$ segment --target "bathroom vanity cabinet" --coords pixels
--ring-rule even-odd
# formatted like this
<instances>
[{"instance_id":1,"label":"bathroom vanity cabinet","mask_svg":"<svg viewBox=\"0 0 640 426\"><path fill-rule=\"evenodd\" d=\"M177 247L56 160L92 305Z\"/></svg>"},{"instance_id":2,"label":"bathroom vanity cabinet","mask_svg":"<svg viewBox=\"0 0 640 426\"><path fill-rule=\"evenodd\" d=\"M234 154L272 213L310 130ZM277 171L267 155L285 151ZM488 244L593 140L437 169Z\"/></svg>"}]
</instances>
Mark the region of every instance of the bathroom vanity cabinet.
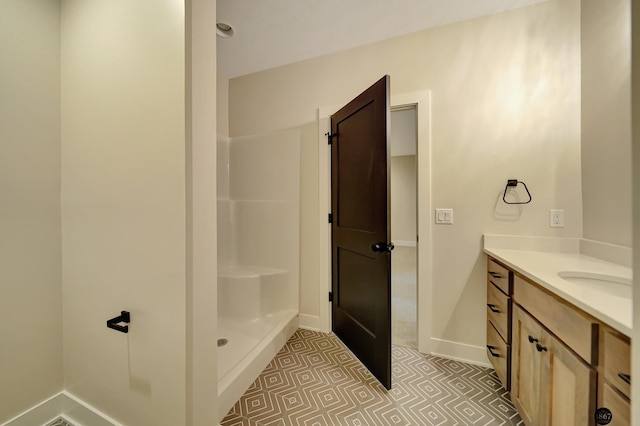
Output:
<instances>
[{"instance_id":1,"label":"bathroom vanity cabinet","mask_svg":"<svg viewBox=\"0 0 640 426\"><path fill-rule=\"evenodd\" d=\"M611 411L612 417L611 425L628 425L630 412L630 343L629 338L497 260L489 257L487 267L487 354L505 388L510 391L512 401L526 425L594 425L596 408L605 407Z\"/></svg>"}]
</instances>

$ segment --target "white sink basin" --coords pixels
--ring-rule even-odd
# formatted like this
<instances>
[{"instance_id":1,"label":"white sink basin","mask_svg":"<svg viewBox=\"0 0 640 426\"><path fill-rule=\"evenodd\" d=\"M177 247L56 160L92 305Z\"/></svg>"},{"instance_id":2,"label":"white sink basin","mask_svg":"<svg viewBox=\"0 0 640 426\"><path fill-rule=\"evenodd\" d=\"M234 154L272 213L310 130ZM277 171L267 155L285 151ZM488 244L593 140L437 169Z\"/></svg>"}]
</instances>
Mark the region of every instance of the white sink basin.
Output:
<instances>
[{"instance_id":1,"label":"white sink basin","mask_svg":"<svg viewBox=\"0 0 640 426\"><path fill-rule=\"evenodd\" d=\"M612 295L625 298L631 298L632 294L631 279L610 275L578 271L563 271L558 273L559 277L580 287L600 291Z\"/></svg>"}]
</instances>

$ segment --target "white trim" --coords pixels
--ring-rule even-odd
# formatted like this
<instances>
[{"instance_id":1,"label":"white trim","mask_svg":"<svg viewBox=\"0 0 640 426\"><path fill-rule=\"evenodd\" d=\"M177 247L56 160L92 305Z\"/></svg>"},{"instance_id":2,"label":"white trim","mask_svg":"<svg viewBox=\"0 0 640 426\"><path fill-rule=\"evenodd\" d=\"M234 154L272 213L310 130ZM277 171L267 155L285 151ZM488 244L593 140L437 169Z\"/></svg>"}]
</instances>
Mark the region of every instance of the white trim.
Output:
<instances>
[{"instance_id":1,"label":"white trim","mask_svg":"<svg viewBox=\"0 0 640 426\"><path fill-rule=\"evenodd\" d=\"M46 422L54 419L59 416L61 411L60 393L59 393L43 401L11 419L1 424L0 426L31 426L39 424L46 424Z\"/></svg>"},{"instance_id":2,"label":"white trim","mask_svg":"<svg viewBox=\"0 0 640 426\"><path fill-rule=\"evenodd\" d=\"M312 315L300 314L299 317L299 328L315 331L320 331L320 317Z\"/></svg>"},{"instance_id":3,"label":"white trim","mask_svg":"<svg viewBox=\"0 0 640 426\"><path fill-rule=\"evenodd\" d=\"M87 425L94 426L123 426L123 425L100 410L80 399L74 395L64 390L61 394L69 399L65 401L65 405L63 408L62 417L68 418L73 425L77 426ZM73 418L68 414L73 412Z\"/></svg>"},{"instance_id":4,"label":"white trim","mask_svg":"<svg viewBox=\"0 0 640 426\"><path fill-rule=\"evenodd\" d=\"M397 247L417 247L417 242L415 241L394 240L393 240L394 245Z\"/></svg>"},{"instance_id":5,"label":"white trim","mask_svg":"<svg viewBox=\"0 0 640 426\"><path fill-rule=\"evenodd\" d=\"M484 347L472 345L435 338L432 338L432 355L440 357L485 367L492 368L486 355L486 348Z\"/></svg>"},{"instance_id":6,"label":"white trim","mask_svg":"<svg viewBox=\"0 0 640 426\"><path fill-rule=\"evenodd\" d=\"M318 295L319 305L319 330L328 334L331 330L331 312L330 307L332 303L328 301L327 295L331 290L331 266L330 262L331 256L331 228L328 222L328 215L331 211L330 198L330 148L327 142L327 138L326 133L330 132L330 115L335 112L338 108L318 108L318 151L319 167L318 172L319 178L318 182L319 204L319 224L318 228L319 236L319 250L318 254L319 270L319 291Z\"/></svg>"},{"instance_id":7,"label":"white trim","mask_svg":"<svg viewBox=\"0 0 640 426\"><path fill-rule=\"evenodd\" d=\"M62 391L29 409L0 426L23 426L46 425L52 421L60 417L77 426L89 425L90 426L123 426L123 425L96 408L78 398L74 395L66 391Z\"/></svg>"},{"instance_id":8,"label":"white trim","mask_svg":"<svg viewBox=\"0 0 640 426\"><path fill-rule=\"evenodd\" d=\"M431 179L431 103L429 90L411 93L391 96L391 109L397 109L409 106L415 106L417 119L417 159L418 163L417 202L417 213L418 243L418 265L418 348L420 352L431 353L432 307L432 261ZM331 289L330 227L327 222L327 215L330 211L330 151L325 134L330 131L330 115L339 109L339 107L320 107L318 111L318 116L319 202L319 299L320 303L319 316L319 330L327 333L331 331L331 319L330 304L325 297Z\"/></svg>"}]
</instances>

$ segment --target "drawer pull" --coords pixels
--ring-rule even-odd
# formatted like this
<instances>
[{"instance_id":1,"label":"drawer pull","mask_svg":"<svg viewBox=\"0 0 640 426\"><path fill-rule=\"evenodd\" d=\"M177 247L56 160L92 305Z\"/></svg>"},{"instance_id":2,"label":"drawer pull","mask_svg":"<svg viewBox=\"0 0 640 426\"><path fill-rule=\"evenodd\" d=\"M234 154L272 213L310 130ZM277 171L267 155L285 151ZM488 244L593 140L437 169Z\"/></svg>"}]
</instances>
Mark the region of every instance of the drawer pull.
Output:
<instances>
[{"instance_id":1,"label":"drawer pull","mask_svg":"<svg viewBox=\"0 0 640 426\"><path fill-rule=\"evenodd\" d=\"M496 353L495 353L492 351L496 348L494 346L488 345L487 344L487 348L490 353L493 357L500 357L500 355Z\"/></svg>"},{"instance_id":2,"label":"drawer pull","mask_svg":"<svg viewBox=\"0 0 640 426\"><path fill-rule=\"evenodd\" d=\"M530 335L529 334L528 339L530 343L538 342L538 339L534 338L534 337Z\"/></svg>"},{"instance_id":3,"label":"drawer pull","mask_svg":"<svg viewBox=\"0 0 640 426\"><path fill-rule=\"evenodd\" d=\"M502 278L500 274L495 272L489 271L488 273L494 278L498 279Z\"/></svg>"},{"instance_id":4,"label":"drawer pull","mask_svg":"<svg viewBox=\"0 0 640 426\"><path fill-rule=\"evenodd\" d=\"M536 343L536 348L538 352L548 351L547 350L547 348L543 346L538 343Z\"/></svg>"},{"instance_id":5,"label":"drawer pull","mask_svg":"<svg viewBox=\"0 0 640 426\"><path fill-rule=\"evenodd\" d=\"M620 378L628 384L630 385L631 383L631 379L630 375L622 373L618 373L618 377Z\"/></svg>"},{"instance_id":6,"label":"drawer pull","mask_svg":"<svg viewBox=\"0 0 640 426\"><path fill-rule=\"evenodd\" d=\"M491 312L496 313L500 313L500 310L496 309L495 305L493 304L487 304L487 305L491 311Z\"/></svg>"}]
</instances>

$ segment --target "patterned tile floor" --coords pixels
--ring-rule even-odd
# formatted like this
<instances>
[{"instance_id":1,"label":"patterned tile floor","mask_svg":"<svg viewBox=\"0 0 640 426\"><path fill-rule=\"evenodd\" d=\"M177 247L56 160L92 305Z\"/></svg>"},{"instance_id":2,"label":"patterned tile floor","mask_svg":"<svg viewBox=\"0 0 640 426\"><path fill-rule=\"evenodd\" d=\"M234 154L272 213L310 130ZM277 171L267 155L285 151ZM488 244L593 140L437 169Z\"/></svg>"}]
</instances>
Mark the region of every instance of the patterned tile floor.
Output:
<instances>
[{"instance_id":1,"label":"patterned tile floor","mask_svg":"<svg viewBox=\"0 0 640 426\"><path fill-rule=\"evenodd\" d=\"M508 394L501 386L493 370L423 354L409 348L393 346L393 389L387 392L335 336L306 330L298 330L221 422L223 426L302 425L306 426L347 425L361 426L404 425L517 425L523 424L508 398Z\"/></svg>"},{"instance_id":2,"label":"patterned tile floor","mask_svg":"<svg viewBox=\"0 0 640 426\"><path fill-rule=\"evenodd\" d=\"M62 418L61 417L46 425L49 426L73 426L73 425Z\"/></svg>"}]
</instances>

